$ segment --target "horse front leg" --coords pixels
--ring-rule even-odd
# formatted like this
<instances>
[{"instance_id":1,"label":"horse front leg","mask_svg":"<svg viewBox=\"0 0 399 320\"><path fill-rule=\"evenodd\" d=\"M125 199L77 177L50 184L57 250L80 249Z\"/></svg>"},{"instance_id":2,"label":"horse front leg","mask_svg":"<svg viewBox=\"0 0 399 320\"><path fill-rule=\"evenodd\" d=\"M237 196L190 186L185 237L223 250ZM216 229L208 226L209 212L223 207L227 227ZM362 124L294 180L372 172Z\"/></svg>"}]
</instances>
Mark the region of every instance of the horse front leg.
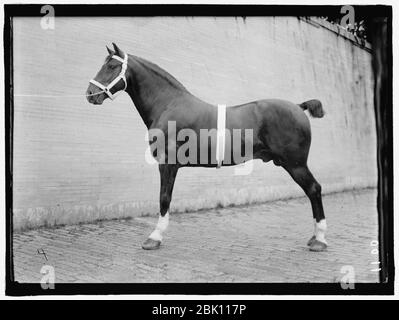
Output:
<instances>
[{"instance_id":1,"label":"horse front leg","mask_svg":"<svg viewBox=\"0 0 399 320\"><path fill-rule=\"evenodd\" d=\"M150 250L157 249L160 247L162 241L163 235L167 228L169 223L169 210L170 204L172 197L173 188L178 169L178 165L166 164L160 164L159 167L161 181L160 192L160 213L159 217L158 222L154 231L150 235L147 240L143 243L142 248L146 250Z\"/></svg>"}]
</instances>

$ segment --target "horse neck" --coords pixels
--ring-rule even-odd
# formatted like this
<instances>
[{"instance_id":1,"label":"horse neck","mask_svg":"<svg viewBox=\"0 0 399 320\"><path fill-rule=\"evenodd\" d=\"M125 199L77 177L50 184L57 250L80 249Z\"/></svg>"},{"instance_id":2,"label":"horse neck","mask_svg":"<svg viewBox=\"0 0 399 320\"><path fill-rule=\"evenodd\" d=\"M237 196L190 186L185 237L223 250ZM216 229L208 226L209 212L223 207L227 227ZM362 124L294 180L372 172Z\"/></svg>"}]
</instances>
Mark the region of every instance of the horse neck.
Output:
<instances>
[{"instance_id":1,"label":"horse neck","mask_svg":"<svg viewBox=\"0 0 399 320\"><path fill-rule=\"evenodd\" d=\"M151 125L173 101L183 96L188 94L188 91L176 80L165 71L158 67L154 69L143 60L137 57L129 55L128 66L128 72L127 81L128 85L126 91L131 98L146 126L150 128Z\"/></svg>"}]
</instances>

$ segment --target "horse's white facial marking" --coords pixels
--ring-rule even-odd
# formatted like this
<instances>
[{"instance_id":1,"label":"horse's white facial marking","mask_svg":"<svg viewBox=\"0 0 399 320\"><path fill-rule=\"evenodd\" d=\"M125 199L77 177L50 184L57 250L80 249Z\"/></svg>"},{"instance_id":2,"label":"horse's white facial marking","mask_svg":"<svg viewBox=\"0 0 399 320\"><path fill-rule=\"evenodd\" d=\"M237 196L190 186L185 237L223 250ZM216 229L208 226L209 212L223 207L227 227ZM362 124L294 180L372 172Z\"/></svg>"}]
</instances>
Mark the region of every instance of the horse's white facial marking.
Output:
<instances>
[{"instance_id":1,"label":"horse's white facial marking","mask_svg":"<svg viewBox=\"0 0 399 320\"><path fill-rule=\"evenodd\" d=\"M315 222L315 232L316 240L317 240L326 244L327 244L327 242L325 238L325 234L327 229L327 224L325 219L323 219L319 221L321 222Z\"/></svg>"},{"instance_id":2,"label":"horse's white facial marking","mask_svg":"<svg viewBox=\"0 0 399 320\"><path fill-rule=\"evenodd\" d=\"M162 236L163 232L165 232L168 226L169 222L169 212L168 212L162 217L160 214L157 225L154 231L150 234L149 238L156 241L162 241Z\"/></svg>"}]
</instances>

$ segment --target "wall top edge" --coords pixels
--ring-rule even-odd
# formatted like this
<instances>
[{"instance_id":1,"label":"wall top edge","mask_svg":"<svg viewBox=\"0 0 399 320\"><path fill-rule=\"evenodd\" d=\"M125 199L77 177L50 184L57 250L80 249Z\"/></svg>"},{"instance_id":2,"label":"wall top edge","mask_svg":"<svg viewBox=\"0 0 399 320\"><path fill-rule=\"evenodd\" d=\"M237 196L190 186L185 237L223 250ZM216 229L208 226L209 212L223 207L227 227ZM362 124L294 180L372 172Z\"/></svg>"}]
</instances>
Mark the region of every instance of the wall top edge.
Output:
<instances>
[{"instance_id":1,"label":"wall top edge","mask_svg":"<svg viewBox=\"0 0 399 320\"><path fill-rule=\"evenodd\" d=\"M355 45L369 52L373 51L372 50L372 47L370 43L366 40L364 40L347 31L343 28L337 24L334 24L321 18L317 17L299 17L300 19L301 20L306 22L316 27L322 27L327 29L341 37L352 42Z\"/></svg>"}]
</instances>

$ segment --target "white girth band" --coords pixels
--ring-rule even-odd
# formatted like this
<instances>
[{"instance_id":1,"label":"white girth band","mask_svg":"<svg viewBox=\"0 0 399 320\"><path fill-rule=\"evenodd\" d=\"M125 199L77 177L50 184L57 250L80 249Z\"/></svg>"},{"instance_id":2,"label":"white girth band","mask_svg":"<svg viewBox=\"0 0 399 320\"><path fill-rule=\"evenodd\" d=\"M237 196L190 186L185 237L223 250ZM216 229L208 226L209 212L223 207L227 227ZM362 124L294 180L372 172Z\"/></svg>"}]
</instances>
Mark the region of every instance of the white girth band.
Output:
<instances>
[{"instance_id":1,"label":"white girth band","mask_svg":"<svg viewBox=\"0 0 399 320\"><path fill-rule=\"evenodd\" d=\"M226 118L226 105L222 105L218 104L217 109L218 107L217 116L217 133L216 150L216 154L217 168L220 168L224 159L225 150Z\"/></svg>"}]
</instances>

